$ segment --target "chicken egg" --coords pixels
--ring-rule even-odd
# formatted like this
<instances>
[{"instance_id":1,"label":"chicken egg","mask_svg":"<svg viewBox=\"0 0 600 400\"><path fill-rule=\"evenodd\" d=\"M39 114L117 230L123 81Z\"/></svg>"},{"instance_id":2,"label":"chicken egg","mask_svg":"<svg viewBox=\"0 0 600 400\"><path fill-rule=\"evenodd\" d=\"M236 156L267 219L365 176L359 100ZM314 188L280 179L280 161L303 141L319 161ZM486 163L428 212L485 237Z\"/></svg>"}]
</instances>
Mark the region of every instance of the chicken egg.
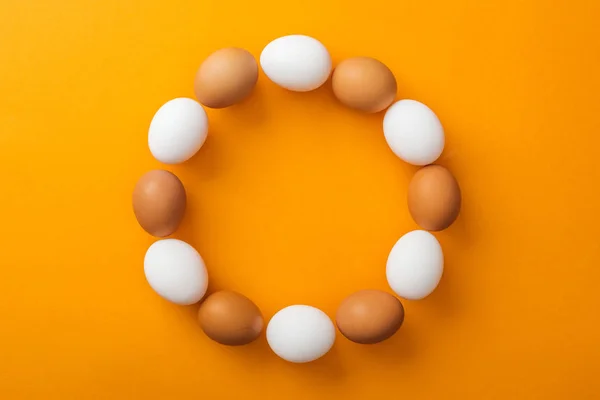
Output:
<instances>
[{"instance_id":1,"label":"chicken egg","mask_svg":"<svg viewBox=\"0 0 600 400\"><path fill-rule=\"evenodd\" d=\"M194 155L202 146L206 139L208 131L208 119L205 111L201 105L193 99L185 98L176 98L165 103L155 114L151 122L148 133L148 143L151 153L157 160L166 164L178 164L186 161Z\"/></svg>"},{"instance_id":2,"label":"chicken egg","mask_svg":"<svg viewBox=\"0 0 600 400\"><path fill-rule=\"evenodd\" d=\"M224 108L237 103L249 96L256 84L258 77L258 67L254 56L246 50L238 48L231 47L217 50L205 59L198 70L195 78L194 89L198 101L206 107L215 108Z\"/></svg>"},{"instance_id":3,"label":"chicken egg","mask_svg":"<svg viewBox=\"0 0 600 400\"><path fill-rule=\"evenodd\" d=\"M317 308L305 305L293 305L282 309L275 314L269 322L266 330L267 342L274 353L284 360L295 363L304 363L313 361L325 355L333 346L335 339L335 328L330 318L322 311Z\"/></svg>"},{"instance_id":4,"label":"chicken egg","mask_svg":"<svg viewBox=\"0 0 600 400\"><path fill-rule=\"evenodd\" d=\"M342 61L334 70L332 76L332 87L335 97L343 104L351 108L370 113L374 113L379 112L387 108L394 101L397 90L397 82L391 70L383 63L373 58L367 57L354 57Z\"/></svg>"},{"instance_id":5,"label":"chicken egg","mask_svg":"<svg viewBox=\"0 0 600 400\"><path fill-rule=\"evenodd\" d=\"M263 328L264 323L262 315L259 309L251 300L239 293L226 290L222 290L209 295L202 303L199 309L198 316L201 327L207 336L218 343L231 346L244 345L256 340L259 336Z\"/></svg>"},{"instance_id":6,"label":"chicken egg","mask_svg":"<svg viewBox=\"0 0 600 400\"><path fill-rule=\"evenodd\" d=\"M314 90L323 85L327 80L331 72L332 62L329 53L323 44L316 39L305 35L290 35L277 38L268 44L261 53L260 58L261 67L269 79L278 85L291 91L304 92Z\"/></svg>"},{"instance_id":7,"label":"chicken egg","mask_svg":"<svg viewBox=\"0 0 600 400\"><path fill-rule=\"evenodd\" d=\"M138 222L143 229L150 234L157 237L165 237L175 232L183 218L186 207L186 194L185 189L178 177L169 171L161 170L152 170L143 175L136 184L133 193L133 208L135 216Z\"/></svg>"},{"instance_id":8,"label":"chicken egg","mask_svg":"<svg viewBox=\"0 0 600 400\"><path fill-rule=\"evenodd\" d=\"M208 284L208 276L204 262L200 255L192 246L185 242L177 239L163 239L155 242L148 248L144 260L144 270L147 281L153 290L164 299L179 305L190 305L199 302L206 292Z\"/></svg>"},{"instance_id":9,"label":"chicken egg","mask_svg":"<svg viewBox=\"0 0 600 400\"><path fill-rule=\"evenodd\" d=\"M391 288L398 296L411 300L419 300L429 295L438 285L442 276L444 263L442 249L437 239L429 232L422 230L414 230L402 236L393 247L388 257L386 269L387 281Z\"/></svg>"},{"instance_id":10,"label":"chicken egg","mask_svg":"<svg viewBox=\"0 0 600 400\"><path fill-rule=\"evenodd\" d=\"M389 107L384 116L383 125L384 136L393 153L406 162L415 165L425 165L430 164L437 160L443 150L445 142L444 130L437 116L429 107L415 100L400 100Z\"/></svg>"},{"instance_id":11,"label":"chicken egg","mask_svg":"<svg viewBox=\"0 0 600 400\"><path fill-rule=\"evenodd\" d=\"M418 170L413 177L408 188L408 205L409 211L415 222L422 228L431 231L440 231L446 229L455 221L459 214L461 206L461 192L457 181L449 170L439 165L428 165Z\"/></svg>"},{"instance_id":12,"label":"chicken egg","mask_svg":"<svg viewBox=\"0 0 600 400\"><path fill-rule=\"evenodd\" d=\"M362 290L352 294L345 299L343 301L339 307L336 316L336 323L340 331L345 337L354 342L362 344L374 344L385 340L392 336L399 329L403 322L404 318L404 309L401 303L397 298L390 294L379 290Z\"/></svg>"}]
</instances>

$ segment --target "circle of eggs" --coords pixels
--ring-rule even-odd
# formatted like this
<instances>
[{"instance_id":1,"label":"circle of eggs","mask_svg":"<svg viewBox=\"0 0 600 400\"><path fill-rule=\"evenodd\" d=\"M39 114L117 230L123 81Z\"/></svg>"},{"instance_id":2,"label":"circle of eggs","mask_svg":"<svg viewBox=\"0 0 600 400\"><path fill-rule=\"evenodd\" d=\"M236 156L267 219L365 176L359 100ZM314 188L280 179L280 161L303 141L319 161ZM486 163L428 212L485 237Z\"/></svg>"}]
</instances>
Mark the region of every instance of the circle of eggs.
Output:
<instances>
[{"instance_id":1,"label":"circle of eggs","mask_svg":"<svg viewBox=\"0 0 600 400\"><path fill-rule=\"evenodd\" d=\"M208 284L208 277L205 265L201 256L192 246L185 242L177 239L163 239L155 242L148 248L144 260L144 270L147 281L155 292L165 299L179 305L189 305L197 303L205 295Z\"/></svg>"},{"instance_id":2,"label":"circle of eggs","mask_svg":"<svg viewBox=\"0 0 600 400\"><path fill-rule=\"evenodd\" d=\"M266 76L275 84L291 91L306 92L320 88L331 76L333 94L339 102L350 108L367 113L375 113L387 110L383 119L383 134L390 148L399 158L413 165L424 166L435 162L443 151L445 143L444 130L438 118L430 108L416 100L401 100L394 103L397 93L397 82L391 70L378 60L367 57L355 57L344 60L332 71L332 59L324 45L314 38L303 35L288 35L273 40L261 51L259 63ZM204 107L219 109L239 103L250 95L258 80L258 63L251 53L243 49L230 47L218 50L207 57L198 70L194 82L194 90L197 100L182 97L171 100L160 107L153 118L148 131L148 145L153 157L165 164L183 163L195 155L205 142L208 132L208 120ZM203 299L207 291L208 277L202 256L190 245L178 239L160 239L149 247L144 258L144 272L149 285L158 295L176 304L191 305ZM323 311L309 305L293 305L280 310L270 320L266 329L267 343L274 353L283 359L295 363L306 363L324 356L333 346L336 334L334 323ZM403 235L393 247L387 260L386 273L388 284L397 296L412 300L423 299L434 290L442 277L444 260L440 244L432 234L423 230L416 230ZM391 294L376 290L361 290L350 295L340 304L336 316L336 324L343 336L356 343L371 344L386 340L398 330L404 321L404 309L400 300ZM200 305L198 313L199 324L207 336L218 343L233 346L248 344L258 338L264 327L262 312L252 301L239 293L224 290L212 294ZM151 235L162 238L177 230L186 209L186 193L179 179L169 171L155 170L141 177L134 192L134 212L141 226ZM460 188L451 173L440 166L429 165L415 174L409 188L408 203L411 216L423 229L440 230L447 228L457 218L461 203Z\"/></svg>"},{"instance_id":3,"label":"circle of eggs","mask_svg":"<svg viewBox=\"0 0 600 400\"><path fill-rule=\"evenodd\" d=\"M422 230L414 230L402 236L393 247L388 257L386 269L387 280L390 287L398 296L411 300L418 300L426 297L436 288L442 276L444 262L442 249L437 239L429 232Z\"/></svg>"},{"instance_id":4,"label":"circle of eggs","mask_svg":"<svg viewBox=\"0 0 600 400\"><path fill-rule=\"evenodd\" d=\"M324 312L315 307L304 305L291 305L277 312L269 321L266 332L267 342L274 353L284 360L295 363L304 363L313 361L325 355L333 346L335 339L335 329L332 321Z\"/></svg>"}]
</instances>

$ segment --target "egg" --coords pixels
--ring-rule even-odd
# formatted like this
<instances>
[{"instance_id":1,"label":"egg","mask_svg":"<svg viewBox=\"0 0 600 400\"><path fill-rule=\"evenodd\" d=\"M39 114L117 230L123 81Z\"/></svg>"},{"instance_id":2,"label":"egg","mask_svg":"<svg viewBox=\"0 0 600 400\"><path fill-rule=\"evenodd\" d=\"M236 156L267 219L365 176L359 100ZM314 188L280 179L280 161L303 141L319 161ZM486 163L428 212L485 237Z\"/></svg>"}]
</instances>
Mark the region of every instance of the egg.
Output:
<instances>
[{"instance_id":1,"label":"egg","mask_svg":"<svg viewBox=\"0 0 600 400\"><path fill-rule=\"evenodd\" d=\"M313 361L325 355L333 346L335 339L335 328L330 318L322 311L317 308L306 305L293 305L282 309L275 314L269 322L266 330L267 342L274 353L284 360L295 363L304 363Z\"/></svg>"},{"instance_id":2,"label":"egg","mask_svg":"<svg viewBox=\"0 0 600 400\"><path fill-rule=\"evenodd\" d=\"M304 92L315 90L326 82L331 72L332 64L330 54L324 45L316 39L305 35L290 35L277 38L268 44L261 53L260 58L261 67L268 78L278 85L291 91Z\"/></svg>"},{"instance_id":3,"label":"egg","mask_svg":"<svg viewBox=\"0 0 600 400\"><path fill-rule=\"evenodd\" d=\"M435 162L439 157L444 149L445 141L444 130L437 116L429 107L415 100L400 100L389 107L384 116L383 125L384 136L391 150L400 158L408 163L415 165L426 165Z\"/></svg>"},{"instance_id":4,"label":"egg","mask_svg":"<svg viewBox=\"0 0 600 400\"><path fill-rule=\"evenodd\" d=\"M249 96L256 84L258 77L258 67L254 56L246 50L233 47L219 49L207 57L199 68L195 77L194 86L195 95L199 102L208 108L224 108L237 103Z\"/></svg>"},{"instance_id":5,"label":"egg","mask_svg":"<svg viewBox=\"0 0 600 400\"><path fill-rule=\"evenodd\" d=\"M214 293L208 296L202 303L199 309L198 316L201 327L207 336L213 340L221 344L233 346L248 344L258 338L263 328L264 323L262 315L259 309L251 300L239 293L226 290L222 290Z\"/></svg>"},{"instance_id":6,"label":"egg","mask_svg":"<svg viewBox=\"0 0 600 400\"><path fill-rule=\"evenodd\" d=\"M435 236L425 230L414 230L402 236L393 247L388 257L386 269L387 280L390 287L398 296L411 300L417 300L422 299L429 295L438 285L442 276L444 261L441 247Z\"/></svg>"},{"instance_id":7,"label":"egg","mask_svg":"<svg viewBox=\"0 0 600 400\"><path fill-rule=\"evenodd\" d=\"M133 193L133 208L135 216L138 222L143 229L150 234L157 237L165 237L175 232L183 218L186 207L186 194L185 189L179 178L169 171L161 170L153 170L144 174L138 181L135 186Z\"/></svg>"},{"instance_id":8,"label":"egg","mask_svg":"<svg viewBox=\"0 0 600 400\"><path fill-rule=\"evenodd\" d=\"M370 113L374 113L382 111L391 105L395 98L397 90L397 82L391 70L383 63L373 58L367 57L354 57L342 61L334 70L332 76L332 87L335 97L343 104L351 108Z\"/></svg>"},{"instance_id":9,"label":"egg","mask_svg":"<svg viewBox=\"0 0 600 400\"><path fill-rule=\"evenodd\" d=\"M208 284L208 277L206 268L203 260L199 253L189 244L177 239L161 239L152 244L148 249L144 259L144 272L147 280L152 289L160 296L169 301L181 305L190 305L196 303L202 299L206 292Z\"/></svg>"},{"instance_id":10,"label":"egg","mask_svg":"<svg viewBox=\"0 0 600 400\"><path fill-rule=\"evenodd\" d=\"M429 165L418 170L413 177L408 188L408 205L409 211L413 219L421 228L431 231L438 231L446 229L455 221L459 214L461 206L461 192L458 183L450 171L442 166L438 165Z\"/></svg>"},{"instance_id":11,"label":"egg","mask_svg":"<svg viewBox=\"0 0 600 400\"><path fill-rule=\"evenodd\" d=\"M379 290L362 290L348 296L341 304L338 309L336 316L336 323L339 330L345 337L354 342L361 344L374 344L385 340L389 338L399 329L403 322L404 318L404 309L401 303L397 298L390 294Z\"/></svg>"},{"instance_id":12,"label":"egg","mask_svg":"<svg viewBox=\"0 0 600 400\"><path fill-rule=\"evenodd\" d=\"M206 139L208 131L208 122L207 115L203 107L193 99L187 98L176 98L165 103L155 114L151 122L148 133L148 145L153 156L159 161L166 164L176 164L184 162L191 158L202 146Z\"/></svg>"}]
</instances>

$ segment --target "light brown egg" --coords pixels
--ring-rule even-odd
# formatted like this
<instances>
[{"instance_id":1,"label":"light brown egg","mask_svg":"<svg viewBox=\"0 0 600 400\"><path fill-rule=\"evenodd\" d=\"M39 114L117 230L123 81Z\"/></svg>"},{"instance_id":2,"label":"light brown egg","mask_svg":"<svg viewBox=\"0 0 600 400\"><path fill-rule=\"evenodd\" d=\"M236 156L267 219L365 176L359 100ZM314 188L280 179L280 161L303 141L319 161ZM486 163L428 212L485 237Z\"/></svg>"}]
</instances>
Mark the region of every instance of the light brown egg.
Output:
<instances>
[{"instance_id":1,"label":"light brown egg","mask_svg":"<svg viewBox=\"0 0 600 400\"><path fill-rule=\"evenodd\" d=\"M332 75L332 86L334 94L341 103L351 108L370 113L375 113L383 110L390 106L396 97L397 87L396 79L390 69L383 63L375 59L367 57L354 57L342 61L335 69Z\"/></svg>"},{"instance_id":2,"label":"light brown egg","mask_svg":"<svg viewBox=\"0 0 600 400\"><path fill-rule=\"evenodd\" d=\"M154 236L159 237L164 237L173 233L178 227L184 215L186 207L186 194L185 189L179 178L169 171L161 170L152 170L143 175L136 184L133 193L133 207L134 213L138 222L145 231Z\"/></svg>"},{"instance_id":3,"label":"light brown egg","mask_svg":"<svg viewBox=\"0 0 600 400\"><path fill-rule=\"evenodd\" d=\"M252 54L243 49L231 47L217 50L206 58L197 71L194 84L195 95L200 103L209 108L224 108L237 103L249 96L256 84L258 77L258 65Z\"/></svg>"},{"instance_id":4,"label":"light brown egg","mask_svg":"<svg viewBox=\"0 0 600 400\"><path fill-rule=\"evenodd\" d=\"M336 323L340 331L345 337L354 342L362 344L374 344L385 340L392 336L402 325L404 318L404 309L401 303L397 298L390 294L379 290L361 290L347 297L341 304L338 309L336 317Z\"/></svg>"},{"instance_id":5,"label":"light brown egg","mask_svg":"<svg viewBox=\"0 0 600 400\"><path fill-rule=\"evenodd\" d=\"M264 321L260 310L250 299L236 292L224 290L211 294L201 305L198 314L200 326L208 337L221 344L233 346L248 344L258 338L264 326Z\"/></svg>"},{"instance_id":6,"label":"light brown egg","mask_svg":"<svg viewBox=\"0 0 600 400\"><path fill-rule=\"evenodd\" d=\"M457 181L449 170L439 165L429 165L418 170L413 177L408 188L408 205L409 211L415 222L421 227L426 230L433 231L439 231L447 228L455 221L459 214L461 206L461 192Z\"/></svg>"}]
</instances>

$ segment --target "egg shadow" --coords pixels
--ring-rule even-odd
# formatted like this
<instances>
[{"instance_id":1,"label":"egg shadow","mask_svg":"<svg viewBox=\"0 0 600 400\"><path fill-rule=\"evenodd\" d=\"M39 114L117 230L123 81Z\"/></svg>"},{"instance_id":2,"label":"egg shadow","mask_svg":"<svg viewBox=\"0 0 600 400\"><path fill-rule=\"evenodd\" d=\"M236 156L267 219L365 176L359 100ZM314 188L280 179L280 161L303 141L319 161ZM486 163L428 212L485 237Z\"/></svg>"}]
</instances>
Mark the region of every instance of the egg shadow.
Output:
<instances>
[{"instance_id":1,"label":"egg shadow","mask_svg":"<svg viewBox=\"0 0 600 400\"><path fill-rule=\"evenodd\" d=\"M211 180L217 178L227 164L223 160L219 137L220 132L217 127L210 126L208 135L203 145L195 155L183 165L184 173L188 176L192 176L194 180Z\"/></svg>"},{"instance_id":2,"label":"egg shadow","mask_svg":"<svg viewBox=\"0 0 600 400\"><path fill-rule=\"evenodd\" d=\"M278 358L277 362L281 364L281 369L285 368L288 374L292 374L300 379L306 380L308 384L321 384L335 382L344 379L346 374L340 357L339 348L334 344L331 350L324 356L314 361L306 363L291 363ZM273 358L278 356L271 352Z\"/></svg>"},{"instance_id":3,"label":"egg shadow","mask_svg":"<svg viewBox=\"0 0 600 400\"><path fill-rule=\"evenodd\" d=\"M433 314L429 319L437 321L441 324L449 321L456 317L461 311L461 291L457 289L456 284L457 279L456 276L461 274L453 273L455 266L452 262L445 262L443 275L436 289L428 296L424 299L420 300L416 311L425 314Z\"/></svg>"},{"instance_id":4,"label":"egg shadow","mask_svg":"<svg viewBox=\"0 0 600 400\"><path fill-rule=\"evenodd\" d=\"M259 126L264 123L269 114L265 99L265 87L258 82L251 94L239 103L217 111L223 115L218 116L227 120L243 122L244 126L251 127Z\"/></svg>"},{"instance_id":5,"label":"egg shadow","mask_svg":"<svg viewBox=\"0 0 600 400\"><path fill-rule=\"evenodd\" d=\"M356 348L356 353L361 355L362 357L369 358L390 366L406 363L418 356L419 352L418 343L416 339L416 334L413 326L405 321L399 330L393 336L382 342L374 344L359 344L351 342L352 346Z\"/></svg>"}]
</instances>

